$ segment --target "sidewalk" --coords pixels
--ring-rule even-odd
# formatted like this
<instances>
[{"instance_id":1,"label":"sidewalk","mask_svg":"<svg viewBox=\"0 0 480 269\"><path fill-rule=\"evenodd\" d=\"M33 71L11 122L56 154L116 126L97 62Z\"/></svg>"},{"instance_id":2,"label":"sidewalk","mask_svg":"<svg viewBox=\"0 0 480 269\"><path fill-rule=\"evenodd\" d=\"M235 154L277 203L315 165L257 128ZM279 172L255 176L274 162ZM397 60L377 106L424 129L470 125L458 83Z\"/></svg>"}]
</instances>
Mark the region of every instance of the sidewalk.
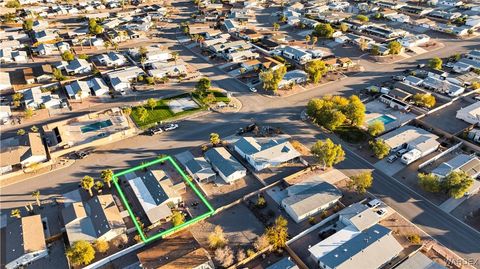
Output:
<instances>
[{"instance_id":1,"label":"sidewalk","mask_svg":"<svg viewBox=\"0 0 480 269\"><path fill-rule=\"evenodd\" d=\"M470 195L462 197L463 198L458 199L450 198L444 202L439 206L440 209L448 213L452 212L453 210L459 206L472 195L478 192L480 188L480 181L476 180L475 179L473 186L471 187L469 191Z\"/></svg>"}]
</instances>

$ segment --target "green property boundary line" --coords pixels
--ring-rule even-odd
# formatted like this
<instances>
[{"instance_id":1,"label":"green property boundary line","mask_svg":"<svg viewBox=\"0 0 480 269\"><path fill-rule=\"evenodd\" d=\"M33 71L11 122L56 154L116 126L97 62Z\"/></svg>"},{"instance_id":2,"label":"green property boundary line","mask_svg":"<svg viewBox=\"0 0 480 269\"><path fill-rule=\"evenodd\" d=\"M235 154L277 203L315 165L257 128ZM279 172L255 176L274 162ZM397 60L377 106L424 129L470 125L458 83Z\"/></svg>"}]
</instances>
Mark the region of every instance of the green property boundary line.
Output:
<instances>
[{"instance_id":1,"label":"green property boundary line","mask_svg":"<svg viewBox=\"0 0 480 269\"><path fill-rule=\"evenodd\" d=\"M133 167L129 169L120 172L113 175L113 182L117 190L120 195L121 199L127 210L143 242L148 243L163 237L172 233L206 218L209 217L215 213L215 210L206 199L193 183L173 159L171 156L167 156L160 159L157 159L141 165ZM181 175L184 181L192 188L195 193L207 207L209 211L186 222L180 225L176 226L164 231L149 237L146 236L141 227L135 216L131 207L122 190L118 181L118 177L122 176L128 173L130 173L165 161L169 161Z\"/></svg>"}]
</instances>

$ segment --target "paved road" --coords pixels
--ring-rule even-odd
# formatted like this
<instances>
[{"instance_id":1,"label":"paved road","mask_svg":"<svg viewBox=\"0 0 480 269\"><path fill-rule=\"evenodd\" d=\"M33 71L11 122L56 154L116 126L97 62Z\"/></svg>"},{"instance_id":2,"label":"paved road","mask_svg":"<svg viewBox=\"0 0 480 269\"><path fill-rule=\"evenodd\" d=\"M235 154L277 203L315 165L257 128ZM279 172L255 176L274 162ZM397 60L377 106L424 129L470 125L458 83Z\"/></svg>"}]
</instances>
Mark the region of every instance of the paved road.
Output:
<instances>
[{"instance_id":1,"label":"paved road","mask_svg":"<svg viewBox=\"0 0 480 269\"><path fill-rule=\"evenodd\" d=\"M413 58L401 63L392 65L378 65L360 59L360 63L366 67L366 71L332 84L285 98L271 98L249 92L246 86L227 76L214 66L195 56L189 51L181 46L175 47L187 61L218 85L234 93L243 103L242 111L234 114L222 114L212 113L206 116L184 121L179 129L173 132L151 137L139 136L101 147L86 159L78 161L70 167L24 181L1 189L0 199L2 213L6 213L11 208L24 206L26 202L34 201L30 194L32 190L39 189L42 195L42 199L46 200L78 187L78 180L86 174L98 179L100 171L106 168L121 170L163 153L172 154L197 146L207 140L210 132L216 132L223 136L231 135L239 128L253 121L280 127L307 144L311 144L317 139L322 138L318 130L300 121L299 114L309 99L327 94L350 94L370 84L382 81L386 78L433 56L446 57L458 51L471 50L475 44L479 44L479 39L462 42L457 40L447 41L445 48ZM480 259L480 234L472 232L469 228L448 214L440 210L418 195L376 169L374 173L375 181L372 192L381 197L392 207L430 234L436 239L462 256L468 258ZM374 169L371 165L347 151L347 159L337 167L343 169ZM180 6L186 2L176 2ZM164 35L172 35L167 31Z\"/></svg>"}]
</instances>

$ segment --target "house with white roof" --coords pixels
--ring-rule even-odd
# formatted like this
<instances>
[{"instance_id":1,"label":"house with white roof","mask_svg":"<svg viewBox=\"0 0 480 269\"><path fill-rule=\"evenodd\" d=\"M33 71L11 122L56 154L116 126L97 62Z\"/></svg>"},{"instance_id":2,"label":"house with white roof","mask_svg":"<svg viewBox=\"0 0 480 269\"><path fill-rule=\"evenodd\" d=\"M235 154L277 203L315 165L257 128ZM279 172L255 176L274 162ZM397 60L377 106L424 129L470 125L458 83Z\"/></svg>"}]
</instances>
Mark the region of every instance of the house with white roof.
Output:
<instances>
[{"instance_id":1,"label":"house with white roof","mask_svg":"<svg viewBox=\"0 0 480 269\"><path fill-rule=\"evenodd\" d=\"M167 220L172 214L172 209L182 202L182 198L178 191L185 188L184 182L174 185L171 179L167 176L165 172L161 170L150 170L143 176L138 176L133 173L125 175L132 190L151 224L154 225L161 220Z\"/></svg>"},{"instance_id":2,"label":"house with white roof","mask_svg":"<svg viewBox=\"0 0 480 269\"><path fill-rule=\"evenodd\" d=\"M93 92L95 96L100 96L105 95L109 93L109 88L106 83L102 78L99 77L95 77L87 81L88 86L91 91Z\"/></svg>"},{"instance_id":3,"label":"house with white roof","mask_svg":"<svg viewBox=\"0 0 480 269\"><path fill-rule=\"evenodd\" d=\"M77 80L65 86L66 91L69 98L72 99L81 99L86 98L91 95L90 94L90 89L88 84L87 81L81 81Z\"/></svg>"},{"instance_id":4,"label":"house with white roof","mask_svg":"<svg viewBox=\"0 0 480 269\"><path fill-rule=\"evenodd\" d=\"M480 175L480 159L474 155L460 154L450 160L441 164L430 172L441 179L445 178L451 173L460 171L464 172L473 178L475 178Z\"/></svg>"},{"instance_id":5,"label":"house with white roof","mask_svg":"<svg viewBox=\"0 0 480 269\"><path fill-rule=\"evenodd\" d=\"M12 115L10 106L8 105L0 105L0 124L2 124L2 125L7 123L11 116Z\"/></svg>"},{"instance_id":6,"label":"house with white roof","mask_svg":"<svg viewBox=\"0 0 480 269\"><path fill-rule=\"evenodd\" d=\"M283 50L283 56L296 61L301 64L305 64L306 63L312 59L312 55L308 52L300 48L291 46L286 46Z\"/></svg>"},{"instance_id":7,"label":"house with white roof","mask_svg":"<svg viewBox=\"0 0 480 269\"><path fill-rule=\"evenodd\" d=\"M33 109L39 109L43 107L48 109L49 108L56 108L60 106L61 100L58 94L53 94L47 91L42 92L42 87L36 87L28 89L22 91L24 103L26 107Z\"/></svg>"},{"instance_id":8,"label":"house with white roof","mask_svg":"<svg viewBox=\"0 0 480 269\"><path fill-rule=\"evenodd\" d=\"M280 82L278 87L281 88L291 85L299 84L307 82L308 78L308 76L306 72L302 70L296 69L295 70L289 71L286 73Z\"/></svg>"},{"instance_id":9,"label":"house with white roof","mask_svg":"<svg viewBox=\"0 0 480 269\"><path fill-rule=\"evenodd\" d=\"M7 91L12 90L12 87L9 73L7 72L0 71L0 92L2 92L2 93Z\"/></svg>"},{"instance_id":10,"label":"house with white roof","mask_svg":"<svg viewBox=\"0 0 480 269\"><path fill-rule=\"evenodd\" d=\"M45 238L43 223L40 215L31 215L33 216L28 216L17 219L15 219L6 226L5 237L9 239L5 241L5 268L8 269L24 268L33 262L48 256L48 251Z\"/></svg>"},{"instance_id":11,"label":"house with white roof","mask_svg":"<svg viewBox=\"0 0 480 269\"><path fill-rule=\"evenodd\" d=\"M292 219L297 223L301 222L309 217L329 208L336 204L342 196L342 192L333 185L324 181L307 181L298 183L286 189L287 197L281 201L282 206Z\"/></svg>"},{"instance_id":12,"label":"house with white roof","mask_svg":"<svg viewBox=\"0 0 480 269\"><path fill-rule=\"evenodd\" d=\"M100 55L98 58L99 62L109 67L116 66L114 67L118 67L124 65L126 62L126 57L119 53L115 52L108 52L108 53Z\"/></svg>"},{"instance_id":13,"label":"house with white roof","mask_svg":"<svg viewBox=\"0 0 480 269\"><path fill-rule=\"evenodd\" d=\"M278 137L279 138L272 138L264 139L252 137L242 137L233 145L236 152L246 160L256 171L260 171L266 168L278 166L284 163L292 161L301 156L299 152L295 150L295 149L287 139Z\"/></svg>"},{"instance_id":14,"label":"house with white roof","mask_svg":"<svg viewBox=\"0 0 480 269\"><path fill-rule=\"evenodd\" d=\"M132 67L131 67L120 70L114 71L107 74L107 78L109 79L110 83L114 90L124 95L126 91L131 89L131 85L130 81L134 80L135 79L140 75L144 75L145 73L142 69L136 66Z\"/></svg>"},{"instance_id":15,"label":"house with white roof","mask_svg":"<svg viewBox=\"0 0 480 269\"><path fill-rule=\"evenodd\" d=\"M429 42L430 41L430 37L428 35L422 34L418 34L420 35L414 35L406 36L398 40L399 42L403 47L408 48L420 46Z\"/></svg>"},{"instance_id":16,"label":"house with white roof","mask_svg":"<svg viewBox=\"0 0 480 269\"><path fill-rule=\"evenodd\" d=\"M457 111L456 116L456 118L464 121L471 124L479 124L480 122L480 102L476 102L468 106Z\"/></svg>"},{"instance_id":17,"label":"house with white roof","mask_svg":"<svg viewBox=\"0 0 480 269\"><path fill-rule=\"evenodd\" d=\"M39 55L48 56L48 55L52 55L56 48L53 44L40 43L36 48L35 46L32 50Z\"/></svg>"},{"instance_id":18,"label":"house with white roof","mask_svg":"<svg viewBox=\"0 0 480 269\"><path fill-rule=\"evenodd\" d=\"M409 150L401 156L401 162L407 165L437 150L440 144L437 140L440 137L423 129L416 127L406 125L397 129L385 134L378 138L383 140L391 149L393 152L403 149Z\"/></svg>"},{"instance_id":19,"label":"house with white roof","mask_svg":"<svg viewBox=\"0 0 480 269\"><path fill-rule=\"evenodd\" d=\"M247 171L245 167L236 160L225 148L221 147L217 147L211 149L206 152L204 156L206 160L210 163L214 171L216 171L220 177L228 184L230 184L237 180L242 178L246 176Z\"/></svg>"},{"instance_id":20,"label":"house with white roof","mask_svg":"<svg viewBox=\"0 0 480 269\"><path fill-rule=\"evenodd\" d=\"M36 42L50 42L55 40L59 37L57 32L53 30L49 29L43 29L45 30L37 31L34 33L34 37Z\"/></svg>"},{"instance_id":21,"label":"house with white roof","mask_svg":"<svg viewBox=\"0 0 480 269\"><path fill-rule=\"evenodd\" d=\"M77 74L87 74L91 72L92 72L92 65L89 63L84 59L75 59L71 61L70 61L66 67L65 68L65 69L67 73L72 75Z\"/></svg>"}]
</instances>

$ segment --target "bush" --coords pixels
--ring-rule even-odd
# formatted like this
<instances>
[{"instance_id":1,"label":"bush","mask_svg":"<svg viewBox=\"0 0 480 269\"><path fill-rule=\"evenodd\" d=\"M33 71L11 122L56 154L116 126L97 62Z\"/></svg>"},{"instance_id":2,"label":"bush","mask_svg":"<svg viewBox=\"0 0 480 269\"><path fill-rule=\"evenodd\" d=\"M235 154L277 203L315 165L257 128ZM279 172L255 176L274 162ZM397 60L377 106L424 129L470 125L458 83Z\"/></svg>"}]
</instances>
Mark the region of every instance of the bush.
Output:
<instances>
[{"instance_id":1,"label":"bush","mask_svg":"<svg viewBox=\"0 0 480 269\"><path fill-rule=\"evenodd\" d=\"M410 234L412 235L408 235L407 238L408 239L410 243L417 245L421 244L421 237L417 234Z\"/></svg>"},{"instance_id":2,"label":"bush","mask_svg":"<svg viewBox=\"0 0 480 269\"><path fill-rule=\"evenodd\" d=\"M308 220L311 225L315 225L316 224L316 220L315 217L311 216L308 218Z\"/></svg>"},{"instance_id":3,"label":"bush","mask_svg":"<svg viewBox=\"0 0 480 269\"><path fill-rule=\"evenodd\" d=\"M259 208L265 208L267 204L265 198L263 196L259 196L256 202L256 206Z\"/></svg>"}]
</instances>

